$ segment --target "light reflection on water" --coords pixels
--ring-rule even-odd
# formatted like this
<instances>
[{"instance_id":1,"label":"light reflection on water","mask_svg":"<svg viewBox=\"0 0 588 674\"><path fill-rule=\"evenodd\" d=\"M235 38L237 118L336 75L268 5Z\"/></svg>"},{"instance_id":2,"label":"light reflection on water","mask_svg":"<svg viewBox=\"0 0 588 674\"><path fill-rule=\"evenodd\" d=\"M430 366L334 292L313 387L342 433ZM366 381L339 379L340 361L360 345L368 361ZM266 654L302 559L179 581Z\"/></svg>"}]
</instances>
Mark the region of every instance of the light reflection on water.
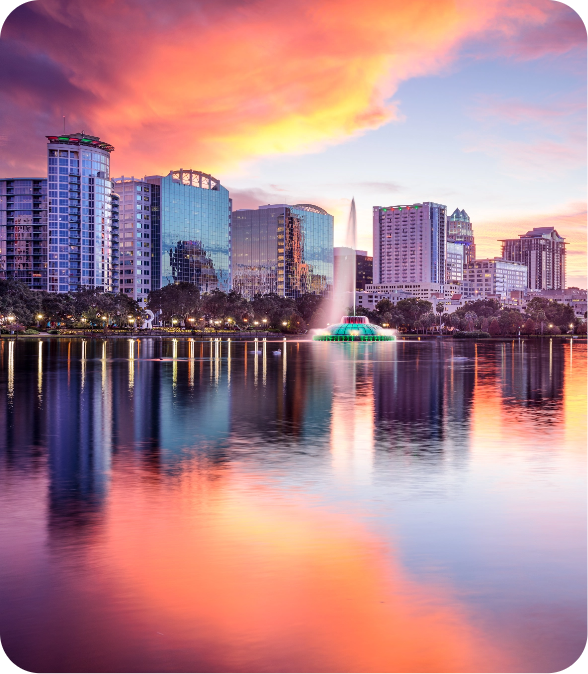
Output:
<instances>
[{"instance_id":1,"label":"light reflection on water","mask_svg":"<svg viewBox=\"0 0 588 674\"><path fill-rule=\"evenodd\" d=\"M40 671L555 671L568 665L580 654L585 638L585 474L586 344L569 341L460 343L440 342L349 344L132 339L104 340L0 341L1 600L0 630L5 651L21 668Z\"/></svg>"}]
</instances>

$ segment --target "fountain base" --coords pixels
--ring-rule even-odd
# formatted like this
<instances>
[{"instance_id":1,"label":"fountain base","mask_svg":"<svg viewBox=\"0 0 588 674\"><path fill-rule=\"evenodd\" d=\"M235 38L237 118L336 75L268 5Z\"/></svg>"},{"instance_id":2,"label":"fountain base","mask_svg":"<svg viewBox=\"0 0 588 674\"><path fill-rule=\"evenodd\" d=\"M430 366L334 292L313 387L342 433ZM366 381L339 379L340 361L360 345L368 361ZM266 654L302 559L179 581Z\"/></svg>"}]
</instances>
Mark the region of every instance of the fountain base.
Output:
<instances>
[{"instance_id":1,"label":"fountain base","mask_svg":"<svg viewBox=\"0 0 588 674\"><path fill-rule=\"evenodd\" d=\"M346 316L342 318L340 323L329 326L320 333L313 337L313 341L346 342L363 342L386 341L395 341L395 336L386 331L379 326L369 323L366 316Z\"/></svg>"}]
</instances>

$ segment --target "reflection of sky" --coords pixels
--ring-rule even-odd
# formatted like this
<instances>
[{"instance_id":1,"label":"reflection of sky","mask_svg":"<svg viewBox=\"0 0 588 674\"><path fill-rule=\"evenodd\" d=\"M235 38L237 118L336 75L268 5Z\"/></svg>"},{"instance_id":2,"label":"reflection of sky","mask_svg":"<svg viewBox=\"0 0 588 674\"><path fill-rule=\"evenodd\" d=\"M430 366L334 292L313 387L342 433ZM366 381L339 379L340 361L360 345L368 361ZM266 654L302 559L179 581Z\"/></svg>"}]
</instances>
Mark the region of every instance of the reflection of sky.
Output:
<instances>
[{"instance_id":1,"label":"reflection of sky","mask_svg":"<svg viewBox=\"0 0 588 674\"><path fill-rule=\"evenodd\" d=\"M0 525L9 559L3 559L2 591L12 612L4 643L18 648L20 629L26 625L27 652L37 658L41 643L60 661L62 645L73 659L90 656L97 670L126 668L133 659L137 669L195 669L283 669L288 661L294 669L438 671L503 670L554 671L568 662L582 640L585 578L584 466L585 418L576 412L585 404L586 344L489 344L405 343L378 345L289 343L285 358L252 354L252 344L233 343L230 362L226 342L220 349L188 341L110 341L104 353L100 342L72 343L49 346L39 362L37 342L18 342L16 352L0 351L1 472L9 478L1 502L9 516ZM61 484L53 467L58 459L74 480L69 493L87 519L83 537L70 502L49 500L50 516L59 515L60 535L50 528L51 557L44 554L44 495ZM56 404L71 421L70 436L86 427L82 410L90 410L101 426L90 445L46 443ZM27 409L19 403L41 387L44 400ZM92 504L85 497L88 485L104 484ZM18 466L12 456L16 438L23 439ZM98 652L93 646L97 637L110 646ZM32 475L36 488L17 488ZM68 572L67 560L76 559L76 574ZM107 449L113 462L96 463ZM84 377L84 393L68 398L67 392L78 391ZM47 486L43 457L50 459ZM438 394L417 396L431 386Z\"/></svg>"}]
</instances>

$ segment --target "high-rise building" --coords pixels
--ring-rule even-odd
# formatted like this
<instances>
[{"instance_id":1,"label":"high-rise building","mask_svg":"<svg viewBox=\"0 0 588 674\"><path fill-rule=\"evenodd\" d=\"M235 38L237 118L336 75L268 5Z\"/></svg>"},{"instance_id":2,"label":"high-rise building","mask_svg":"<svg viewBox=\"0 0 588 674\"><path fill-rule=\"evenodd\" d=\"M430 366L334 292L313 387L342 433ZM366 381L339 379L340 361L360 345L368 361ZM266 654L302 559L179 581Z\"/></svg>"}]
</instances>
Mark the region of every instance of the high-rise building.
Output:
<instances>
[{"instance_id":1,"label":"high-rise building","mask_svg":"<svg viewBox=\"0 0 588 674\"><path fill-rule=\"evenodd\" d=\"M27 285L34 290L47 290L47 180L43 178L11 178L0 180L0 279L15 279Z\"/></svg>"},{"instance_id":2,"label":"high-rise building","mask_svg":"<svg viewBox=\"0 0 588 674\"><path fill-rule=\"evenodd\" d=\"M447 240L461 244L464 249L464 263L468 264L475 259L475 247L473 227L469 216L465 211L458 208L447 218Z\"/></svg>"},{"instance_id":3,"label":"high-rise building","mask_svg":"<svg viewBox=\"0 0 588 674\"><path fill-rule=\"evenodd\" d=\"M120 290L119 267L119 219L120 197L114 190L111 194L111 235L113 244L112 249L113 284L113 292L117 294Z\"/></svg>"},{"instance_id":4,"label":"high-rise building","mask_svg":"<svg viewBox=\"0 0 588 674\"><path fill-rule=\"evenodd\" d=\"M366 251L360 250L356 250L356 291L360 291L365 290L366 284L373 284L373 257L368 255Z\"/></svg>"},{"instance_id":5,"label":"high-rise building","mask_svg":"<svg viewBox=\"0 0 588 674\"><path fill-rule=\"evenodd\" d=\"M113 180L113 186L118 196L119 225L120 291L130 296L144 305L152 286L152 268L155 264L154 256L151 206L153 186L145 180L122 176ZM159 279L156 287L160 287Z\"/></svg>"},{"instance_id":6,"label":"high-rise building","mask_svg":"<svg viewBox=\"0 0 588 674\"><path fill-rule=\"evenodd\" d=\"M523 263L506 261L498 256L494 258L478 259L466 264L464 270L464 295L468 298L483 299L488 298L507 299L512 291L525 291L527 279L527 268Z\"/></svg>"},{"instance_id":7,"label":"high-rise building","mask_svg":"<svg viewBox=\"0 0 588 674\"><path fill-rule=\"evenodd\" d=\"M150 186L150 202L143 200L142 238L143 260L145 260L145 244L146 222L150 220L151 262L151 288L156 289L172 283L187 282L197 285L202 293L217 289L228 291L231 286L231 214L232 204L228 191L216 178L200 171L178 169L165 176L146 176L142 182ZM145 206L150 207L150 219L146 218ZM143 269L143 282L146 277Z\"/></svg>"},{"instance_id":8,"label":"high-rise building","mask_svg":"<svg viewBox=\"0 0 588 674\"><path fill-rule=\"evenodd\" d=\"M373 284L406 282L413 283L429 283L444 284L446 272L446 206L431 202L424 202L410 205L401 205L386 207L374 207L373 218L373 242L374 246L373 267Z\"/></svg>"},{"instance_id":9,"label":"high-rise building","mask_svg":"<svg viewBox=\"0 0 588 674\"><path fill-rule=\"evenodd\" d=\"M147 302L149 291L181 281L196 284L202 293L218 289L225 291L230 289L230 248L231 202L228 192L215 178L203 172L179 169L164 176L152 176L141 178L123 176L112 181L120 197L120 290L143 304Z\"/></svg>"},{"instance_id":10,"label":"high-rise building","mask_svg":"<svg viewBox=\"0 0 588 674\"><path fill-rule=\"evenodd\" d=\"M243 209L232 212L232 261L233 289L250 299L257 294L275 293L281 296L295 298L307 293L321 295L330 294L333 284L333 244L334 218L320 207L308 204L289 205L279 204L262 206L257 209Z\"/></svg>"},{"instance_id":11,"label":"high-rise building","mask_svg":"<svg viewBox=\"0 0 588 674\"><path fill-rule=\"evenodd\" d=\"M115 268L113 264L113 255L116 243L112 236L110 164L110 154L115 148L97 137L77 133L58 136L48 136L48 196L49 204L48 227L49 249L48 290L58 292L76 291L85 287L101 289L106 292L113 292L115 285Z\"/></svg>"},{"instance_id":12,"label":"high-rise building","mask_svg":"<svg viewBox=\"0 0 588 674\"><path fill-rule=\"evenodd\" d=\"M463 280L464 264L466 264L466 254L468 247L462 242L448 241L447 240L446 257L446 282L455 283L461 283Z\"/></svg>"},{"instance_id":13,"label":"high-rise building","mask_svg":"<svg viewBox=\"0 0 588 674\"><path fill-rule=\"evenodd\" d=\"M565 239L558 234L554 227L539 227L531 230L517 239L502 240L502 257L506 260L519 262L527 266L528 272L527 287L533 290L548 290L565 288L566 246Z\"/></svg>"}]
</instances>

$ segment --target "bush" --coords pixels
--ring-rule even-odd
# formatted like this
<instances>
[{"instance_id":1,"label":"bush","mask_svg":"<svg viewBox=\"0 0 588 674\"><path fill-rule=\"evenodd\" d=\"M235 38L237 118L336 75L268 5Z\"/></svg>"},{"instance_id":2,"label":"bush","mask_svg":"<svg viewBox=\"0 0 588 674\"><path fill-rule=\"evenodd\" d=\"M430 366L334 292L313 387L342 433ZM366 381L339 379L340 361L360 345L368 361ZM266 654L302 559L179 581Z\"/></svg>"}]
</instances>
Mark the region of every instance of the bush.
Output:
<instances>
[{"instance_id":1,"label":"bush","mask_svg":"<svg viewBox=\"0 0 588 674\"><path fill-rule=\"evenodd\" d=\"M480 331L457 331L453 333L453 337L462 338L489 338L492 336L488 332Z\"/></svg>"},{"instance_id":2,"label":"bush","mask_svg":"<svg viewBox=\"0 0 588 674\"><path fill-rule=\"evenodd\" d=\"M36 334L34 335L39 334L39 331L35 329L31 328L29 328L24 331L24 334L28 334L31 335Z\"/></svg>"},{"instance_id":3,"label":"bush","mask_svg":"<svg viewBox=\"0 0 588 674\"><path fill-rule=\"evenodd\" d=\"M59 334L59 330L55 329L51 329L53 330L49 330L48 333L51 334L55 335Z\"/></svg>"}]
</instances>

